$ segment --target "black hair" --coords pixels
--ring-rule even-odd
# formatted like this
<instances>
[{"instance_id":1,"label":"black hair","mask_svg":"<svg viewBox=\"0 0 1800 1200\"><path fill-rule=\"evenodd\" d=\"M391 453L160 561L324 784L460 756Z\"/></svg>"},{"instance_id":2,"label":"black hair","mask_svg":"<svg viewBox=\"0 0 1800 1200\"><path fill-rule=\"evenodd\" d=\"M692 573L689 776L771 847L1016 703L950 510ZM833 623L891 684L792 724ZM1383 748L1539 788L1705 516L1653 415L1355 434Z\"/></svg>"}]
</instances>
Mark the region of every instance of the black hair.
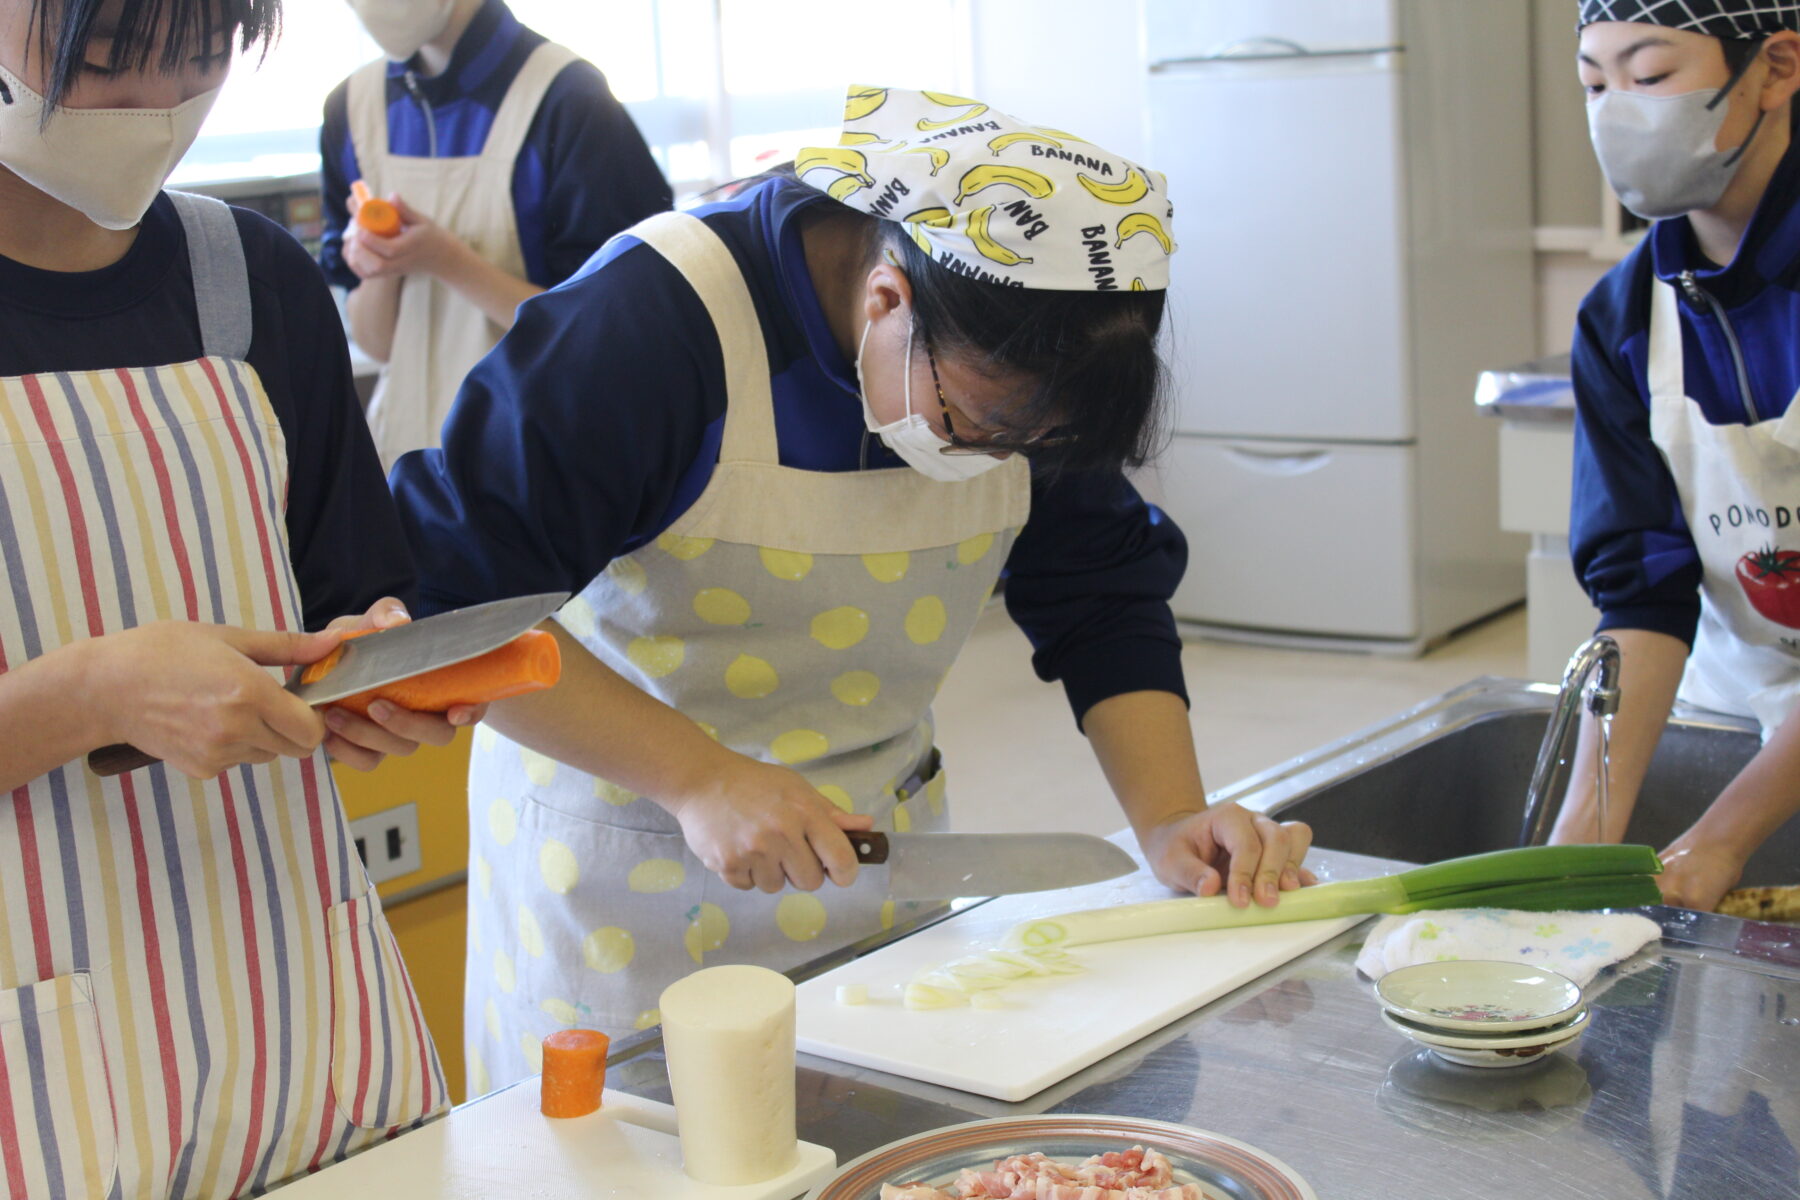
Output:
<instances>
[{"instance_id":1,"label":"black hair","mask_svg":"<svg viewBox=\"0 0 1800 1200\"><path fill-rule=\"evenodd\" d=\"M1749 66L1766 41L1766 35L1748 38L1719 38L1721 47L1731 82L1733 86L1747 70Z\"/></svg>"},{"instance_id":2,"label":"black hair","mask_svg":"<svg viewBox=\"0 0 1800 1200\"><path fill-rule=\"evenodd\" d=\"M936 353L952 355L982 371L1020 376L1025 385L999 420L999 445L1046 434L1043 448L1024 449L1034 468L1079 471L1141 467L1159 450L1166 417L1165 374L1156 345L1167 296L1163 290L1099 292L1008 287L970 278L940 265L912 240L903 224L866 217L877 227L873 240L878 254L893 252L911 284L915 337Z\"/></svg>"},{"instance_id":3,"label":"black hair","mask_svg":"<svg viewBox=\"0 0 1800 1200\"><path fill-rule=\"evenodd\" d=\"M228 49L233 40L243 52L260 43L265 48L279 36L282 0L121 0L106 69L116 72L155 70L173 74L192 58L210 55L224 38ZM84 68L89 43L95 36L97 18L109 0L33 0L28 39L46 66L46 116L61 102ZM151 59L159 34L164 38L160 54Z\"/></svg>"}]
</instances>

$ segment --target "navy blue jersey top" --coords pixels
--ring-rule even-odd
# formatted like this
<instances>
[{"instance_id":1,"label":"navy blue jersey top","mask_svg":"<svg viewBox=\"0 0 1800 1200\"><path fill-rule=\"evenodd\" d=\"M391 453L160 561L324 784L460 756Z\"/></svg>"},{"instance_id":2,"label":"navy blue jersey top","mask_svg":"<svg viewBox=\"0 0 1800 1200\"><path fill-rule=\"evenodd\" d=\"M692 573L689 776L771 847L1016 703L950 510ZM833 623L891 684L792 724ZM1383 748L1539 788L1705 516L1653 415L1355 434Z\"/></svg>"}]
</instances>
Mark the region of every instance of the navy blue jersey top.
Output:
<instances>
[{"instance_id":1,"label":"navy blue jersey top","mask_svg":"<svg viewBox=\"0 0 1800 1200\"><path fill-rule=\"evenodd\" d=\"M1676 285L1680 300L1686 392L1713 425L1749 423L1726 330L1710 306L1682 294L1682 272L1720 303L1743 351L1751 396L1763 421L1782 416L1800 385L1800 148L1798 141L1779 165L1730 266L1720 268L1703 257L1686 216L1656 222L1640 245L1597 284L1581 305L1572 353L1577 415L1570 539L1575 571L1602 615L1599 628L1643 629L1669 634L1692 644L1697 625L1702 565L1667 464L1651 439L1646 360L1652 277ZM1800 497L1763 499L1785 511L1769 514L1770 529L1800 525Z\"/></svg>"},{"instance_id":2,"label":"navy blue jersey top","mask_svg":"<svg viewBox=\"0 0 1800 1200\"><path fill-rule=\"evenodd\" d=\"M421 603L428 612L532 591L582 590L611 560L655 540L699 497L717 462L726 403L722 356L714 325L694 290L659 253L633 239L621 239L566 283L525 303L511 332L469 375L445 426L442 449L410 453L397 463L391 479L421 571ZM1009 555L1005 595L1011 613L1033 642L1037 674L1062 681L1078 720L1102 698L1144 689L1186 695L1169 599L1186 566L1186 543L1177 527L1116 472L1034 480L1031 516ZM758 310L768 352L781 463L800 470L839 471L897 467L901 461L866 433L853 369L831 336L806 265L797 215L826 198L798 182L775 179L734 199L696 210L736 257Z\"/></svg>"},{"instance_id":3,"label":"navy blue jersey top","mask_svg":"<svg viewBox=\"0 0 1800 1200\"><path fill-rule=\"evenodd\" d=\"M514 166L511 192L527 280L546 288L569 277L613 234L671 205L671 193L633 121L612 94L602 73L588 62L573 62L556 75L539 106ZM446 69L434 77L417 74L416 63L389 63L387 83L389 154L410 157L432 156L454 157L479 155L503 99L526 59L545 39L519 22L501 0L486 0L459 39ZM342 260L349 185L361 176L347 116L347 83L341 83L326 99L321 137L321 171L325 218L319 258L329 280L349 289L360 281Z\"/></svg>"},{"instance_id":4,"label":"navy blue jersey top","mask_svg":"<svg viewBox=\"0 0 1800 1200\"><path fill-rule=\"evenodd\" d=\"M412 598L413 566L354 389L341 319L315 263L287 232L256 213L233 209L246 257L253 325L248 361L258 374L285 435L289 471L286 526L307 628L318 628L337 616L361 612L384 594ZM203 352L184 228L169 198L161 195L150 207L129 250L118 262L94 272L43 271L0 257L0 375L160 366L197 359Z\"/></svg>"}]
</instances>

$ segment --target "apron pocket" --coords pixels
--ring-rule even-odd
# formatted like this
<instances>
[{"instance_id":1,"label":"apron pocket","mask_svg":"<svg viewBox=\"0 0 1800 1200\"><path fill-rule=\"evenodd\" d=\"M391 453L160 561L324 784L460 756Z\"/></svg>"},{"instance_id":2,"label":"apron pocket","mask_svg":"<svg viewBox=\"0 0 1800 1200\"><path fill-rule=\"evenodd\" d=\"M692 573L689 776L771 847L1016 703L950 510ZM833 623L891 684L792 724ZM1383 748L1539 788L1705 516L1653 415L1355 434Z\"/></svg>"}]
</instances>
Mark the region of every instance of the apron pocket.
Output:
<instances>
[{"instance_id":1,"label":"apron pocket","mask_svg":"<svg viewBox=\"0 0 1800 1200\"><path fill-rule=\"evenodd\" d=\"M373 885L364 896L335 905L327 913L333 989L331 1080L339 1113L353 1125L364 1128L389 1128L414 1122L444 1104L446 1098L436 1052L418 1014L416 996L382 912Z\"/></svg>"},{"instance_id":2,"label":"apron pocket","mask_svg":"<svg viewBox=\"0 0 1800 1200\"><path fill-rule=\"evenodd\" d=\"M0 993L0 1112L0 1179L6 1180L10 1196L33 1200L55 1196L73 1198L106 1197L113 1187L117 1170L116 1129L105 1053L89 973L84 970Z\"/></svg>"}]
</instances>

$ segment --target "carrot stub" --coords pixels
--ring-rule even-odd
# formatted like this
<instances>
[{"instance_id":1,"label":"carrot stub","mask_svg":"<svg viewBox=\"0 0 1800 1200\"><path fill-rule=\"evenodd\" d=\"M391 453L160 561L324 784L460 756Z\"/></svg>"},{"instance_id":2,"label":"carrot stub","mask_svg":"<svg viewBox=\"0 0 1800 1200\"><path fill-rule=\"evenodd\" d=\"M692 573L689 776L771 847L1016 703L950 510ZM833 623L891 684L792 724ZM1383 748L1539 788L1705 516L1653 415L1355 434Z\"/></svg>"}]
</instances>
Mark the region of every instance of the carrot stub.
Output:
<instances>
[{"instance_id":1,"label":"carrot stub","mask_svg":"<svg viewBox=\"0 0 1800 1200\"><path fill-rule=\"evenodd\" d=\"M584 1116L600 1108L604 1084L609 1038L602 1032L571 1028L550 1034L542 1042L541 1112L547 1117L568 1118Z\"/></svg>"},{"instance_id":2,"label":"carrot stub","mask_svg":"<svg viewBox=\"0 0 1800 1200\"><path fill-rule=\"evenodd\" d=\"M350 184L352 193L361 203L356 218L358 224L369 233L384 237L393 237L402 231L402 220L395 206L386 200L373 196L364 182L359 179Z\"/></svg>"},{"instance_id":3,"label":"carrot stub","mask_svg":"<svg viewBox=\"0 0 1800 1200\"><path fill-rule=\"evenodd\" d=\"M331 702L364 716L374 700L383 699L413 711L442 713L455 706L486 703L552 687L560 678L560 652L554 636L541 630L529 630L489 653ZM318 662L306 667L301 676L302 683L313 683L326 677L342 658L342 644ZM379 631L359 630L345 634L345 641Z\"/></svg>"}]
</instances>

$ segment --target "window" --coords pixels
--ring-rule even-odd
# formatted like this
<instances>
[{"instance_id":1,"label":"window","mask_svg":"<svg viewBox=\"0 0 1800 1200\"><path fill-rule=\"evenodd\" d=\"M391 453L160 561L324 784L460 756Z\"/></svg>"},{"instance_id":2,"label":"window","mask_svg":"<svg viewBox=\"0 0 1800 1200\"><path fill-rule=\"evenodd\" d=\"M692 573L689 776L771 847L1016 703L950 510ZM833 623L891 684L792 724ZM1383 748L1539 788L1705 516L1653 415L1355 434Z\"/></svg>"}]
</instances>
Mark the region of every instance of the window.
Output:
<instances>
[{"instance_id":1,"label":"window","mask_svg":"<svg viewBox=\"0 0 1800 1200\"><path fill-rule=\"evenodd\" d=\"M518 19L599 65L616 96L624 103L678 192L692 193L785 160L801 145L835 140L844 86L854 82L960 91L968 88L968 0L915 0L903 10L831 0L612 0L575 4L565 0L510 0ZM282 39L259 65L255 56L237 65L197 142L171 181L178 184L237 177L305 174L317 170L317 126L325 97L342 78L380 53L343 0L288 0Z\"/></svg>"}]
</instances>

